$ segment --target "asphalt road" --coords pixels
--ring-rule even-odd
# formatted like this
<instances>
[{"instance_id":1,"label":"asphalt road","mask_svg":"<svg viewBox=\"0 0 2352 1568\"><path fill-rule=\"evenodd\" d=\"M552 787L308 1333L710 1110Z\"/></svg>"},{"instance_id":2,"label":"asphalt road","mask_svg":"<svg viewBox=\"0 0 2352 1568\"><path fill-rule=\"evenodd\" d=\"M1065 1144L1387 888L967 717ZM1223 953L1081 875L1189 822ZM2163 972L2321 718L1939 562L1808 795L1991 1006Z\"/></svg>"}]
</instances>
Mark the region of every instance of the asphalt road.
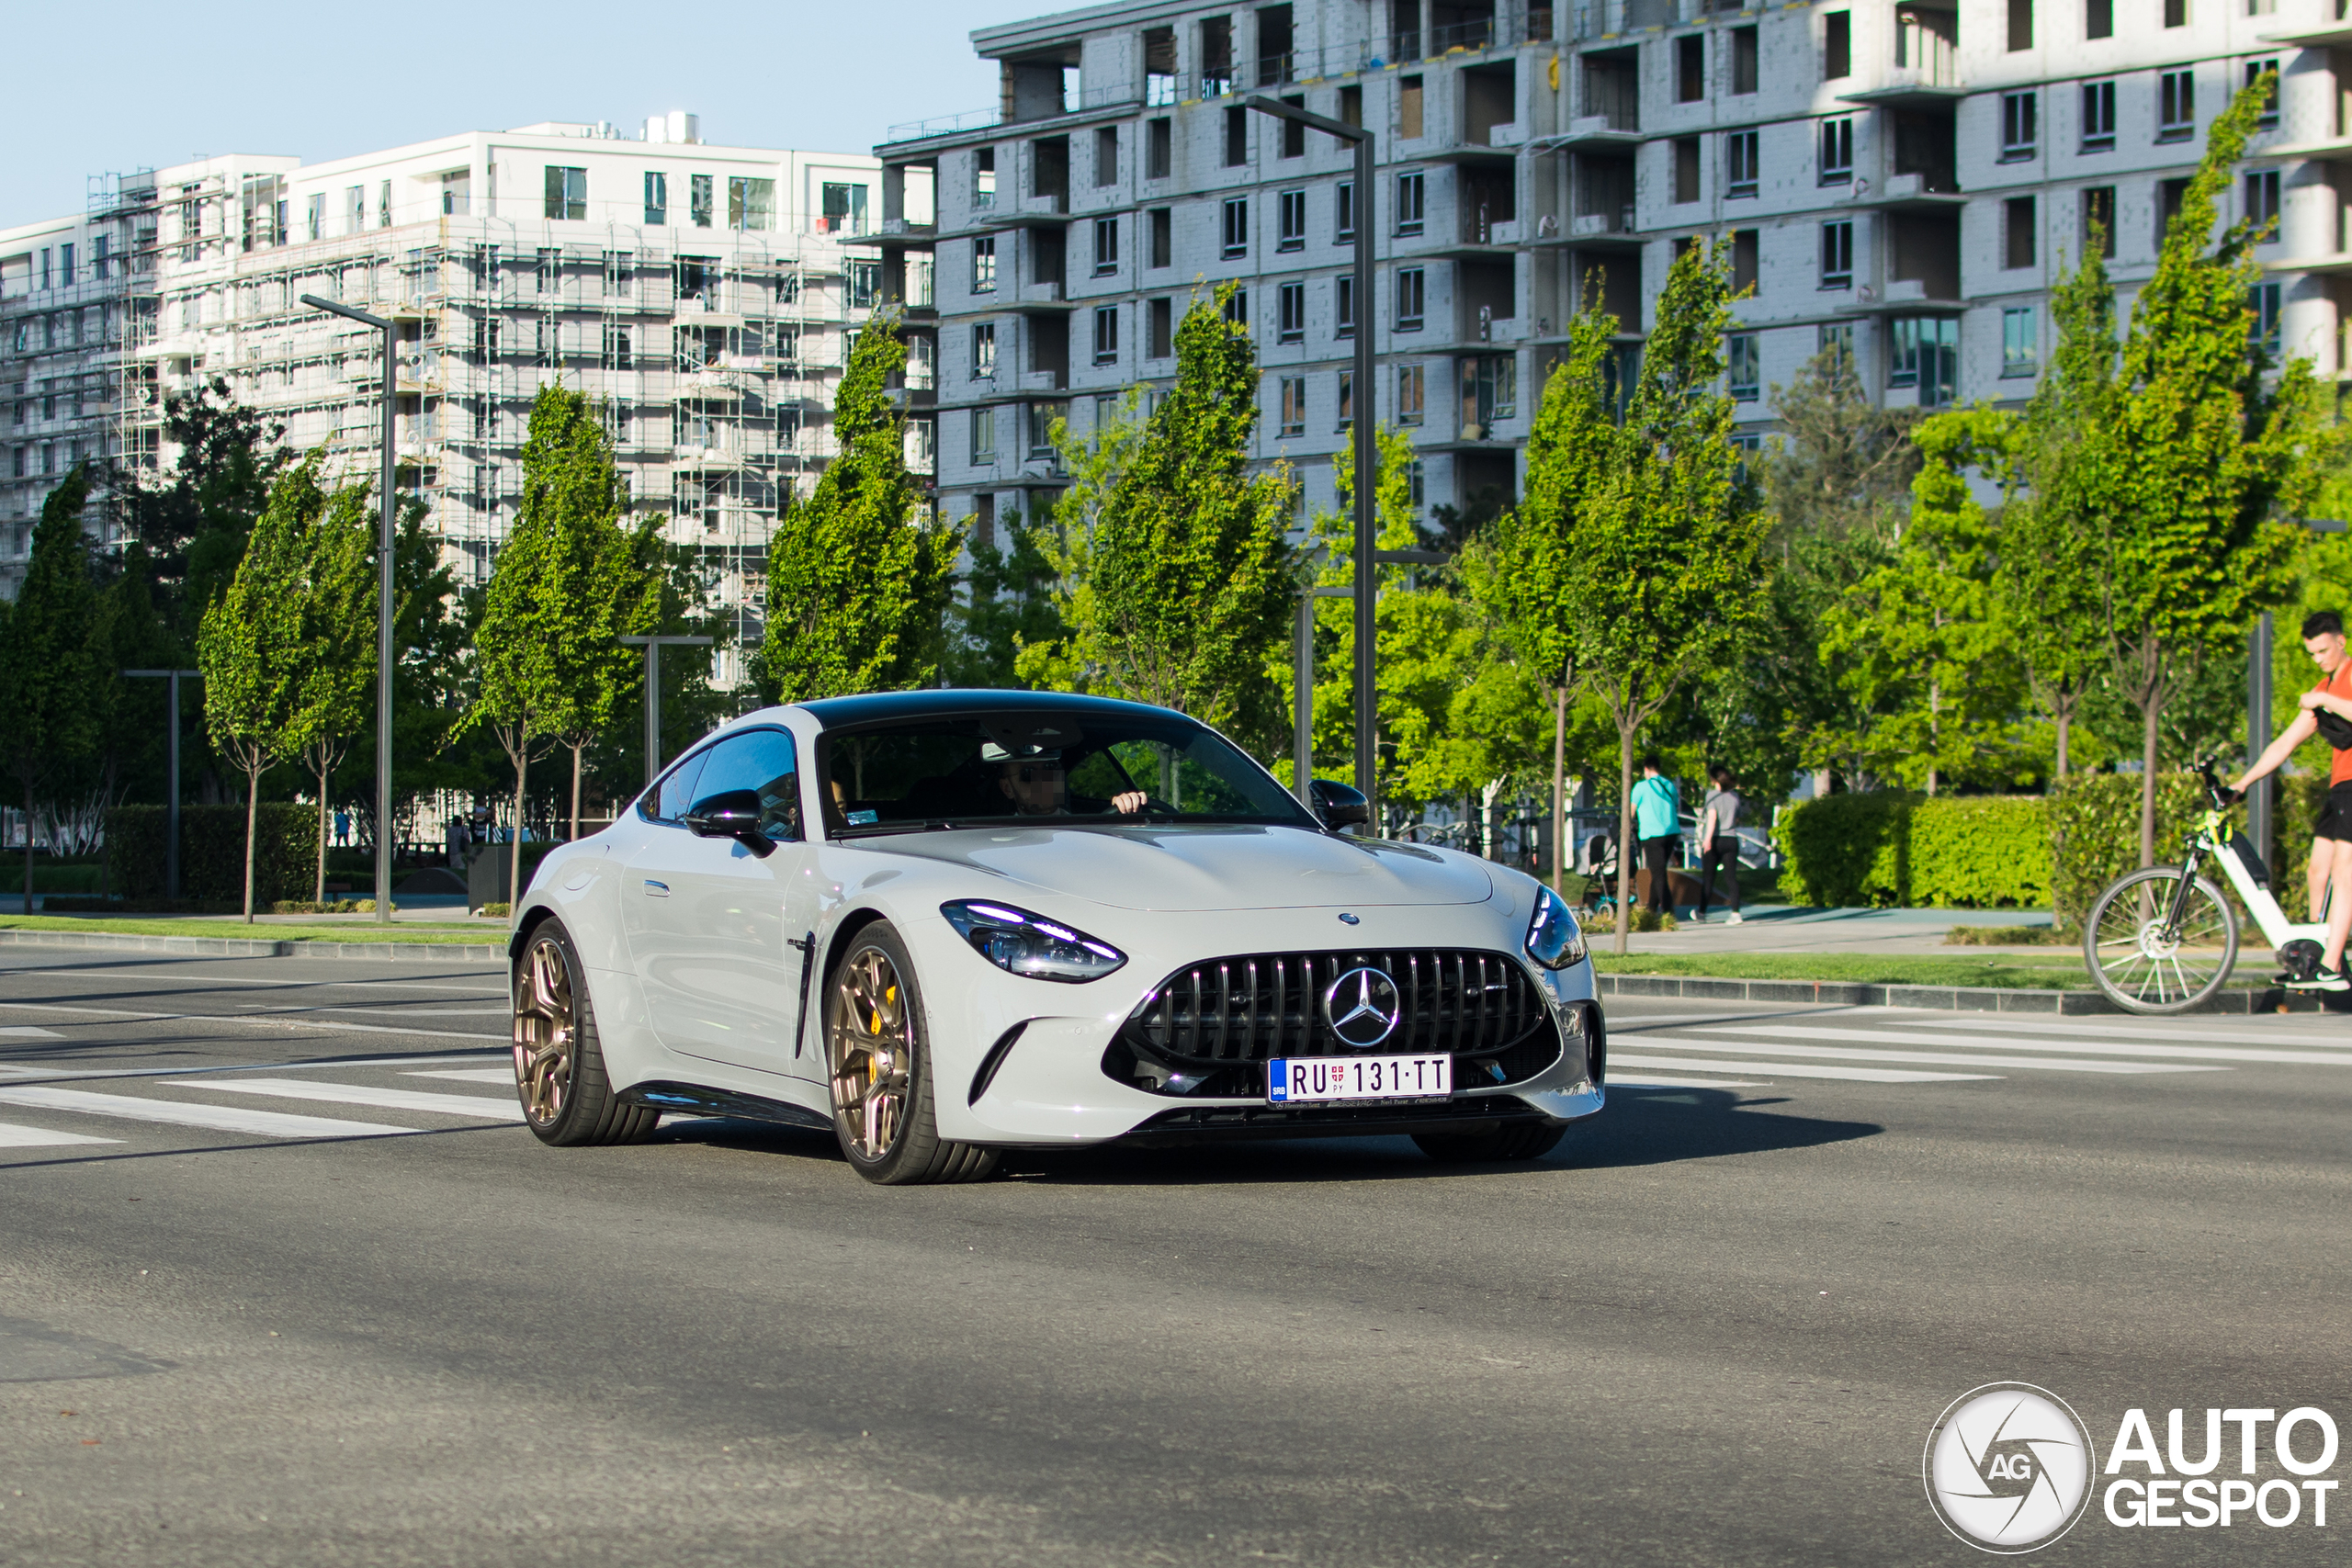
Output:
<instances>
[{"instance_id":1,"label":"asphalt road","mask_svg":"<svg viewBox=\"0 0 2352 1568\"><path fill-rule=\"evenodd\" d=\"M1400 1139L1031 1156L978 1187L882 1191L855 1179L824 1137L728 1121L675 1121L644 1147L552 1152L516 1124L502 1085L503 976L447 964L0 955L0 1562L33 1564L1381 1564L1974 1562L1923 1499L1920 1450L1939 1412L1976 1384L2024 1380L2068 1400L2104 1456L2128 1407L2188 1408L2195 1448L2204 1407L2324 1407L2352 1427L2345 1279L2352 1027L2326 1018L2059 1021L2003 1031L1947 1014L1619 1005L1610 1110L1529 1167L1440 1168ZM2305 1562L2341 1558L2340 1524L2122 1530L2096 1504L2044 1562Z\"/></svg>"}]
</instances>

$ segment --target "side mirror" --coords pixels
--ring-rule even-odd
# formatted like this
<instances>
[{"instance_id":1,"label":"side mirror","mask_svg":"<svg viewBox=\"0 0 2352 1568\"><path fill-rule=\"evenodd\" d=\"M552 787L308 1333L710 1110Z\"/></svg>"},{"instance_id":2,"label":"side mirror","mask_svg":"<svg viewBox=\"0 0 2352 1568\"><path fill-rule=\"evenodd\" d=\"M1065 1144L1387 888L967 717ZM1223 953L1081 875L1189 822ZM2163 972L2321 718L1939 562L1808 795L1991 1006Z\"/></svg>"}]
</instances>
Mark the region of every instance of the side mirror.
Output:
<instances>
[{"instance_id":1,"label":"side mirror","mask_svg":"<svg viewBox=\"0 0 2352 1568\"><path fill-rule=\"evenodd\" d=\"M1351 786L1320 778L1311 780L1309 792L1315 812L1328 829L1336 832L1344 827L1368 825L1371 818L1369 804L1362 794Z\"/></svg>"},{"instance_id":2,"label":"side mirror","mask_svg":"<svg viewBox=\"0 0 2352 1568\"><path fill-rule=\"evenodd\" d=\"M679 821L698 838L730 838L742 843L757 856L765 857L775 848L763 825L763 813L758 793L749 790L736 790L718 793L695 803L690 811L681 817Z\"/></svg>"}]
</instances>

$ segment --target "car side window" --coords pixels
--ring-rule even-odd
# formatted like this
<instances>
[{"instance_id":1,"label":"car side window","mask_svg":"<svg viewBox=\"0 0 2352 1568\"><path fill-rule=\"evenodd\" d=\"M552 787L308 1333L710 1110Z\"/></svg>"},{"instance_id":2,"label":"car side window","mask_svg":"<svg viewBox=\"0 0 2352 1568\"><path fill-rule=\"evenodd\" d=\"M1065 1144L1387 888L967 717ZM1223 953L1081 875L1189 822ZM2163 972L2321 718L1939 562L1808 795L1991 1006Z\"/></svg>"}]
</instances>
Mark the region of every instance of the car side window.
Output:
<instances>
[{"instance_id":1,"label":"car side window","mask_svg":"<svg viewBox=\"0 0 2352 1568\"><path fill-rule=\"evenodd\" d=\"M708 751L708 762L691 789L696 813L701 815L703 804L748 794L757 797L761 829L770 840L787 840L800 838L796 750L792 736L783 730L760 728L727 738Z\"/></svg>"},{"instance_id":2,"label":"car side window","mask_svg":"<svg viewBox=\"0 0 2352 1568\"><path fill-rule=\"evenodd\" d=\"M705 749L675 765L640 808L643 814L655 819L674 822L686 814L693 800L699 797L695 792L697 781L711 754L711 749Z\"/></svg>"}]
</instances>

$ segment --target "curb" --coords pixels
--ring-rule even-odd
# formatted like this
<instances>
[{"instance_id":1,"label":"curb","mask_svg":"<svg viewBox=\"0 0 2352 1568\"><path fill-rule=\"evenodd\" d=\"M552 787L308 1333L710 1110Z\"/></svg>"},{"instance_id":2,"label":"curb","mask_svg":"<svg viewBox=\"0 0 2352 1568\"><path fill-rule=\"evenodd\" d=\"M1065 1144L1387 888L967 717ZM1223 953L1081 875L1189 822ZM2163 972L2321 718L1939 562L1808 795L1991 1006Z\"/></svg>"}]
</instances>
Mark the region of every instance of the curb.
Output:
<instances>
[{"instance_id":1,"label":"curb","mask_svg":"<svg viewBox=\"0 0 2352 1568\"><path fill-rule=\"evenodd\" d=\"M1784 980L1747 980L1611 974L1595 976L1600 995L1849 1006L1891 1007L1937 1010L2080 1015L2121 1013L2104 994L2092 990L1934 987ZM2210 1014L2250 1015L2272 1013L2292 1003L2278 987L2225 988L2198 1011Z\"/></svg>"},{"instance_id":2,"label":"curb","mask_svg":"<svg viewBox=\"0 0 2352 1568\"><path fill-rule=\"evenodd\" d=\"M141 934L0 929L0 945L139 952L175 955L381 960L408 958L504 964L507 956L503 943L355 942L160 936Z\"/></svg>"}]
</instances>

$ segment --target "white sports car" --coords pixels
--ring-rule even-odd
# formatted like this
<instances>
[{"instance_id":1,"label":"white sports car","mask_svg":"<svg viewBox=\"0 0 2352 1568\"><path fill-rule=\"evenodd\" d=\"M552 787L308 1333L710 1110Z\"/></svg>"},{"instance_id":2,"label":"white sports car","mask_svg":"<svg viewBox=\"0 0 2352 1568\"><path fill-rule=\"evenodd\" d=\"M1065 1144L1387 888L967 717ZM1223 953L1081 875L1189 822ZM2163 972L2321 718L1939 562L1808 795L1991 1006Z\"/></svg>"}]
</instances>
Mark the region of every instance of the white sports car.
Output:
<instances>
[{"instance_id":1,"label":"white sports car","mask_svg":"<svg viewBox=\"0 0 2352 1568\"><path fill-rule=\"evenodd\" d=\"M1151 706L1052 694L937 689L817 701L747 715L689 750L611 828L548 854L517 909L512 939L514 1071L528 1125L552 1145L643 1138L665 1111L759 1117L832 1131L859 1173L884 1184L977 1179L1008 1148L1265 1136L1408 1134L1439 1159L1530 1158L1603 1104L1605 1034L1582 934L1565 902L1525 874L1457 852L1343 835L1367 813L1356 792L1318 781L1312 813L1239 749L1190 717Z\"/></svg>"}]
</instances>

